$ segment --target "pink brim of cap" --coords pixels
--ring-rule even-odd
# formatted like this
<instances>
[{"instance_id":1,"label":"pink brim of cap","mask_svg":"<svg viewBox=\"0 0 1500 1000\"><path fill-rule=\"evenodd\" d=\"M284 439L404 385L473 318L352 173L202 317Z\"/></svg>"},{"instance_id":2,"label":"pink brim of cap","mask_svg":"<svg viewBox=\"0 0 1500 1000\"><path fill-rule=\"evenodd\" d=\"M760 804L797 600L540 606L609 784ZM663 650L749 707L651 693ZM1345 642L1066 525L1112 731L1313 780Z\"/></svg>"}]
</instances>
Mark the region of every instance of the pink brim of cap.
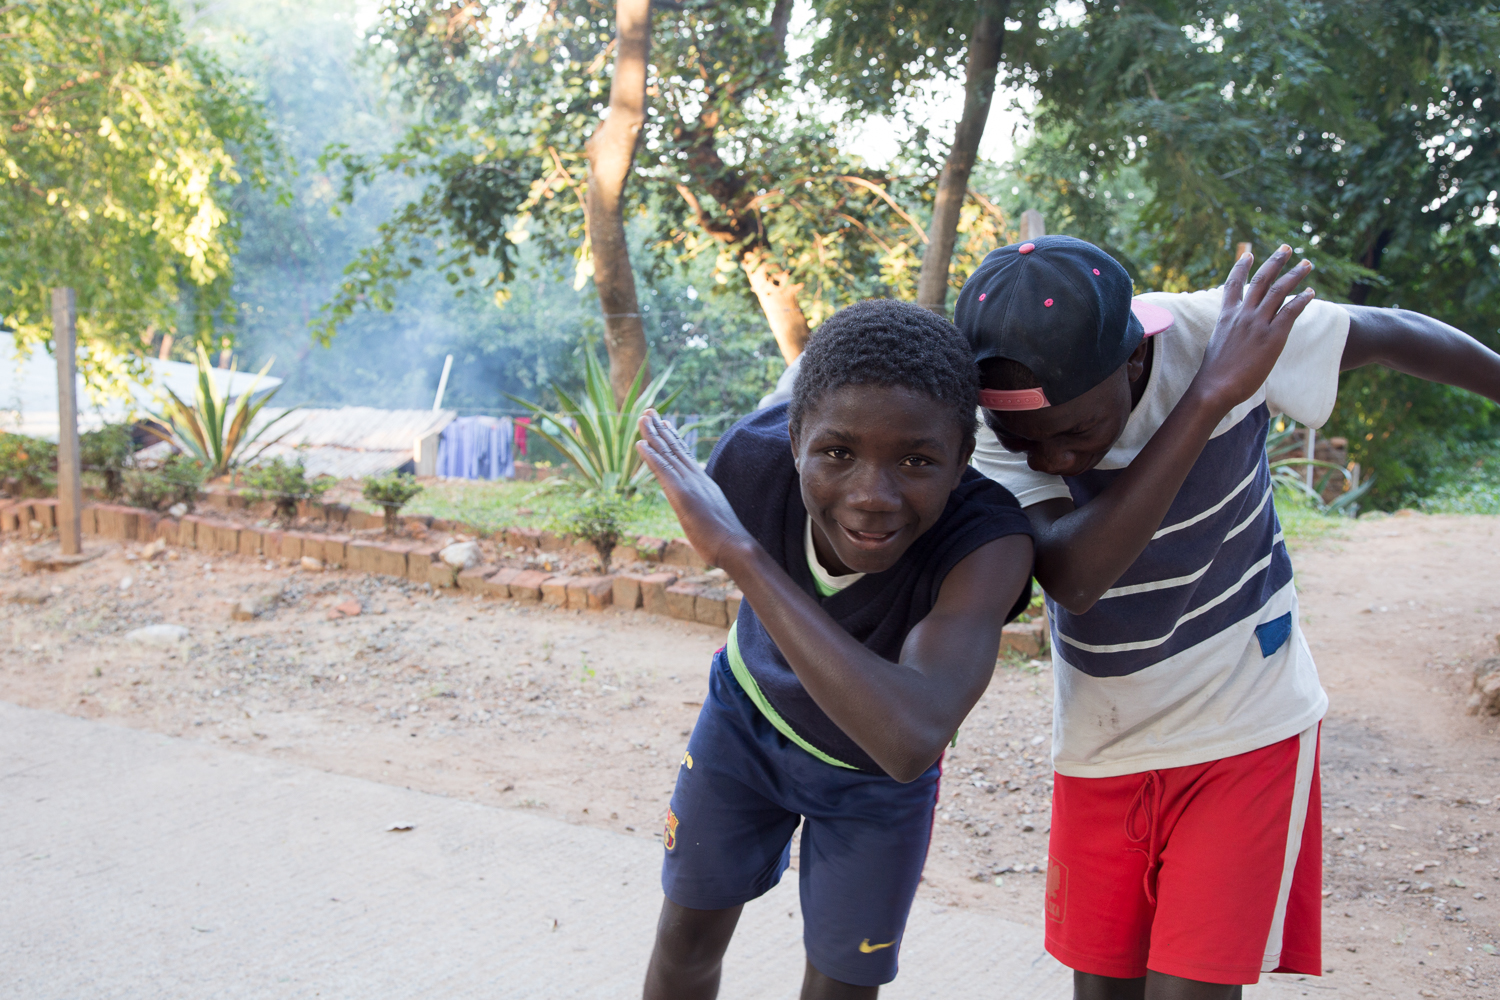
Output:
<instances>
[{"instance_id":1,"label":"pink brim of cap","mask_svg":"<svg viewBox=\"0 0 1500 1000\"><path fill-rule=\"evenodd\" d=\"M1135 298L1132 302L1132 311L1144 328L1144 336L1149 337L1155 335L1169 328L1174 322L1174 316L1165 308Z\"/></svg>"},{"instance_id":2,"label":"pink brim of cap","mask_svg":"<svg viewBox=\"0 0 1500 1000\"><path fill-rule=\"evenodd\" d=\"M999 411L1021 411L1045 408L1051 405L1040 387L1020 390L1002 390L980 389L979 400L982 408Z\"/></svg>"},{"instance_id":3,"label":"pink brim of cap","mask_svg":"<svg viewBox=\"0 0 1500 1000\"><path fill-rule=\"evenodd\" d=\"M986 409L998 411L1024 411L1045 408L1051 405L1041 388L1017 390L1001 390L981 389L979 393L980 406ZM1173 315L1165 308L1136 299L1132 303L1132 312L1141 323L1146 337L1158 334L1172 326L1175 320Z\"/></svg>"}]
</instances>

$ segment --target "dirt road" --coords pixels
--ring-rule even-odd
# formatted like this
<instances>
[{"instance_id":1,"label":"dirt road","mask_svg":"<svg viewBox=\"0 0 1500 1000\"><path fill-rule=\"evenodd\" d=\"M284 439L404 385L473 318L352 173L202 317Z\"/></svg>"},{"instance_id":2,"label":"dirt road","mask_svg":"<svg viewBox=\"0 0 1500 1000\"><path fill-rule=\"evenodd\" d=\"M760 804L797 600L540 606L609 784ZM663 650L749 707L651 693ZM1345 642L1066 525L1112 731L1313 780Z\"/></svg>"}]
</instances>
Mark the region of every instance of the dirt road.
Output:
<instances>
[{"instance_id":1,"label":"dirt road","mask_svg":"<svg viewBox=\"0 0 1500 1000\"><path fill-rule=\"evenodd\" d=\"M268 757L495 805L529 809L571 822L655 837L705 687L708 658L723 639L719 629L633 613L556 611L443 595L382 579L269 567L239 558L209 562L191 551L176 559L142 561L120 546L81 568L54 576L22 578L15 545L0 553L0 589L10 595L0 647L0 699L210 741ZM1494 834L1500 826L1500 725L1464 714L1467 678L1475 660L1496 654L1500 599L1493 585L1500 546L1493 519L1414 516L1362 521L1295 550L1305 625L1333 704L1324 732L1326 976L1304 988L1380 997L1499 995L1500 881ZM1039 924L1049 796L1050 672L1036 661L1003 665L948 756L938 826L922 894L927 904L980 909ZM188 639L156 645L126 639L132 629L162 623L186 627ZM231 621L233 604L271 591L281 594L273 610L251 621ZM353 618L332 611L352 599L361 607Z\"/></svg>"}]
</instances>

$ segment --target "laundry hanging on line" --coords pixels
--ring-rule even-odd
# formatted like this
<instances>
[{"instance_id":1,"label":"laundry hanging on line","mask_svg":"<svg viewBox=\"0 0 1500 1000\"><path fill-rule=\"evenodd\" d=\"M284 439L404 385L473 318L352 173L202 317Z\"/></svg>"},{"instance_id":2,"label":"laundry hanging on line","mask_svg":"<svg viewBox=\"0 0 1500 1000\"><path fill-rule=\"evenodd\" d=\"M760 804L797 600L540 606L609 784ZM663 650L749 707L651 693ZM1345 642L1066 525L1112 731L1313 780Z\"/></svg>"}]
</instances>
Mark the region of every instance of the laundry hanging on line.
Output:
<instances>
[{"instance_id":1,"label":"laundry hanging on line","mask_svg":"<svg viewBox=\"0 0 1500 1000\"><path fill-rule=\"evenodd\" d=\"M439 476L469 479L485 479L514 478L518 433L524 434L510 417L473 416L455 419L443 430L439 438L436 471Z\"/></svg>"}]
</instances>

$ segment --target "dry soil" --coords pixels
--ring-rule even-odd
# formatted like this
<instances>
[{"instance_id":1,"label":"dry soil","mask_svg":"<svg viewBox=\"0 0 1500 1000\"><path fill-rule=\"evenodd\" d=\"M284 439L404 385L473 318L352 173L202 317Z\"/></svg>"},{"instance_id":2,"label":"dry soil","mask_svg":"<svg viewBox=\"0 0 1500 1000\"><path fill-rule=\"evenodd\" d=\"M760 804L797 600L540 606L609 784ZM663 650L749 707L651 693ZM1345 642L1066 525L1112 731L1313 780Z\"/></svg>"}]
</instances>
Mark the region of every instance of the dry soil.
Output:
<instances>
[{"instance_id":1,"label":"dry soil","mask_svg":"<svg viewBox=\"0 0 1500 1000\"><path fill-rule=\"evenodd\" d=\"M721 630L634 612L578 612L482 600L375 577L287 569L237 557L209 560L191 551L142 560L135 546L97 542L99 559L62 573L22 578L16 542L0 549L0 587L11 600L0 608L0 698L24 705L230 745L250 753L499 806L529 809L574 822L656 838ZM1300 985L1353 997L1500 996L1500 858L1500 722L1464 711L1473 664L1495 654L1500 602L1493 584L1500 547L1495 519L1415 516L1362 520L1294 551L1306 630L1333 704L1322 736L1325 815L1325 976ZM978 908L1039 925L1049 813L1050 672L1038 661L1004 661L947 757L939 819L921 897L932 905ZM130 641L126 634L150 623L182 625L189 638L167 646ZM246 596L280 594L273 609L253 621L231 621L231 609ZM362 609L352 618L331 610L352 600Z\"/></svg>"}]
</instances>

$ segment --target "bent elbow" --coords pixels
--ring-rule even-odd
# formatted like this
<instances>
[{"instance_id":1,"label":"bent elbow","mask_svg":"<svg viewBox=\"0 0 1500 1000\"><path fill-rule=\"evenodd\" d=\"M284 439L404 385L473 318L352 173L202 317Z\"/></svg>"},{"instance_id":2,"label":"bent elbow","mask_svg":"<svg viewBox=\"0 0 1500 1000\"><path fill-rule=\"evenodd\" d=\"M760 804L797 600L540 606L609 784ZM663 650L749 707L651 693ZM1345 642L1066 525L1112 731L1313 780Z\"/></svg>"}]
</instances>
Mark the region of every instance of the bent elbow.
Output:
<instances>
[{"instance_id":1,"label":"bent elbow","mask_svg":"<svg viewBox=\"0 0 1500 1000\"><path fill-rule=\"evenodd\" d=\"M1096 593L1075 590L1068 593L1061 595L1048 591L1048 595L1056 603L1072 614L1077 615L1082 615L1088 612L1097 602L1101 595Z\"/></svg>"}]
</instances>

